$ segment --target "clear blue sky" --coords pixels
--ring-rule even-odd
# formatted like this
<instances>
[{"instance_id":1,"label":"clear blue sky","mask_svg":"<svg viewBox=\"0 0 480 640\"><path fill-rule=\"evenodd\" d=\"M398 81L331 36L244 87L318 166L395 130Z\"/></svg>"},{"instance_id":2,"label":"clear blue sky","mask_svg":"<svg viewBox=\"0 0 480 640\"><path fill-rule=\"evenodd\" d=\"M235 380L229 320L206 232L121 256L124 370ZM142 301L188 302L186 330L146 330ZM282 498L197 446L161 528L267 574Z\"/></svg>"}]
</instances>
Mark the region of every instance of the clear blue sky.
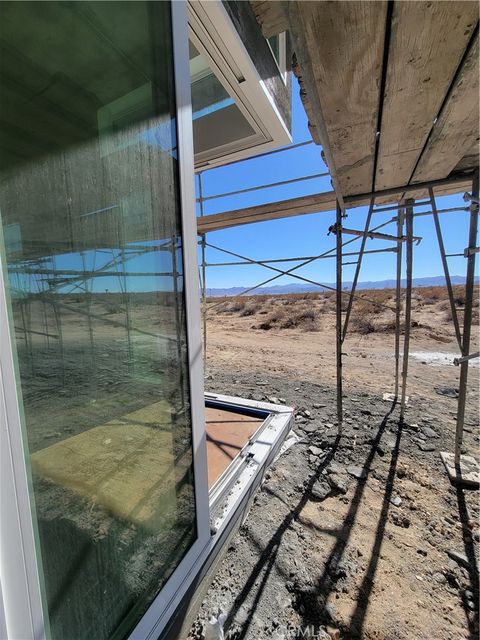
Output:
<instances>
[{"instance_id":1,"label":"clear blue sky","mask_svg":"<svg viewBox=\"0 0 480 640\"><path fill-rule=\"evenodd\" d=\"M334 247L336 237L327 235L329 226L335 222L335 212L326 212L240 226L207 234L207 242L255 259L270 259L315 255ZM207 171L201 176L204 196L325 172L326 168L320 157L320 148L314 145L304 147ZM294 184L208 201L204 205L204 215L332 189L329 176ZM415 218L414 233L424 238L414 252L414 277L443 275L432 216ZM207 269L207 287L214 288L254 285L275 274L259 265L229 267L212 267ZM461 212L440 215L447 253L462 253L468 242L468 214ZM395 277L395 254L368 255L364 258L360 280L380 280ZM311 139L307 126L307 121L298 93L298 83L293 79L293 144ZM335 282L335 260L319 260L299 270L299 275L322 282ZM343 223L347 227L359 229L364 227L367 208L350 209L348 219ZM436 199L438 209L465 206L460 194ZM465 258L449 258L451 275L464 275L466 267ZM207 249L207 262L226 262L234 259L212 249ZM374 215L372 226L382 223L393 216L394 212ZM392 245L379 240L368 240L366 248L376 249ZM345 266L343 280L352 280L355 266ZM271 284L284 284L295 281L291 276L283 276ZM279 263L275 267L289 269L293 263ZM396 225L392 224L383 231L394 234ZM350 246L349 251L360 245L358 241Z\"/></svg>"}]
</instances>

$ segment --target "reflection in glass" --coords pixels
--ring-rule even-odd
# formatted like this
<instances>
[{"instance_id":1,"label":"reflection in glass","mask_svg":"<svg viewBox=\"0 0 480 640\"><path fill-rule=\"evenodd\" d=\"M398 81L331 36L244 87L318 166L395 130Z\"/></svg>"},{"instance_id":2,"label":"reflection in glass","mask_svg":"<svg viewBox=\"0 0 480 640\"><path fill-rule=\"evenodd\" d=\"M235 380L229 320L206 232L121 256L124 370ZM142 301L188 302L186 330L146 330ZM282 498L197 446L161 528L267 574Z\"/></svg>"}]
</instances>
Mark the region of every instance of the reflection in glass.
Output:
<instances>
[{"instance_id":1,"label":"reflection in glass","mask_svg":"<svg viewBox=\"0 0 480 640\"><path fill-rule=\"evenodd\" d=\"M204 154L224 145L239 143L243 146L248 139L257 134L213 72L207 60L200 54L191 41L189 43L190 73L193 119L194 148L196 154Z\"/></svg>"},{"instance_id":2,"label":"reflection in glass","mask_svg":"<svg viewBox=\"0 0 480 640\"><path fill-rule=\"evenodd\" d=\"M274 57L278 64L280 61L280 36L277 34L268 38L267 39Z\"/></svg>"},{"instance_id":3,"label":"reflection in glass","mask_svg":"<svg viewBox=\"0 0 480 640\"><path fill-rule=\"evenodd\" d=\"M181 236L178 190L171 33L169 2L88 2L0 2L0 211L3 234L2 259L5 265L18 373L18 384L33 483L33 496L48 620L54 640L123 638L130 632L197 536L195 514Z\"/></svg>"}]
</instances>

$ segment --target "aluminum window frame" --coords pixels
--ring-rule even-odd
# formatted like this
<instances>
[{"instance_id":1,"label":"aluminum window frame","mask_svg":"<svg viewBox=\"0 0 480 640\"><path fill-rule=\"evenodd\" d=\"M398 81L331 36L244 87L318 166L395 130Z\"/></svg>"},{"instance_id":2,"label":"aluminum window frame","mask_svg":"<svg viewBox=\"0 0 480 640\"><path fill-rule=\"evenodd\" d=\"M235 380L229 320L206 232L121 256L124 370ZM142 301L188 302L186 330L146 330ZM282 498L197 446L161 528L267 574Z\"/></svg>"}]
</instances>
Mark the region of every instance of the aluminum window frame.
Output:
<instances>
[{"instance_id":1,"label":"aluminum window frame","mask_svg":"<svg viewBox=\"0 0 480 640\"><path fill-rule=\"evenodd\" d=\"M175 83L175 99L177 119L177 135L183 260L190 390L190 403L191 407L195 493L197 513L197 539L187 552L129 636L129 640L157 638L168 622L168 610L211 538L208 487L207 456L204 403L204 379L202 351L200 297L197 267L197 248L193 153L193 127L189 72L188 32L186 3L182 0L171 0L171 7L174 73Z\"/></svg>"},{"instance_id":2,"label":"aluminum window frame","mask_svg":"<svg viewBox=\"0 0 480 640\"><path fill-rule=\"evenodd\" d=\"M286 38L288 32L284 31L278 34L279 42L279 51L278 60L267 37L266 40L271 51L272 55L279 70L282 79L285 86L287 82L288 73L287 75L286 53L287 49L286 44Z\"/></svg>"},{"instance_id":3,"label":"aluminum window frame","mask_svg":"<svg viewBox=\"0 0 480 640\"><path fill-rule=\"evenodd\" d=\"M225 88L249 123L257 133L246 147L238 149L238 144L234 143L217 147L211 152L205 152L195 155L195 170L199 171L249 157L280 146L291 144L292 138L287 126L229 16L221 0L188 0L189 36L197 49L208 61L217 78ZM286 38L282 49L286 52ZM283 75L279 66L280 74L285 83Z\"/></svg>"},{"instance_id":4,"label":"aluminum window frame","mask_svg":"<svg viewBox=\"0 0 480 640\"><path fill-rule=\"evenodd\" d=\"M2 623L6 630L8 639L41 640L46 637L43 601L39 569L41 562L39 546L34 543L38 540L33 513L30 473L27 466L22 426L21 403L16 382L16 367L10 331L9 313L7 304L6 275L3 271L3 260L0 259L0 457L0 588L2 600L0 614L4 616ZM0 225L0 247L3 247L3 233Z\"/></svg>"},{"instance_id":5,"label":"aluminum window frame","mask_svg":"<svg viewBox=\"0 0 480 640\"><path fill-rule=\"evenodd\" d=\"M197 270L192 115L189 76L187 9L185 0L171 1L172 48L174 73L176 128L178 151L178 184L181 224L189 375L197 538L177 566L129 637L133 639L157 637L168 621L166 613L197 561L211 541L205 427L202 349L200 329L200 300ZM36 544L36 522L33 511L34 501L22 432L22 403L17 384L15 360L11 338L8 299L3 261L0 261L0 435L1 439L0 566L0 629L6 628L8 640L42 640L49 637L47 608L42 594L40 546Z\"/></svg>"}]
</instances>

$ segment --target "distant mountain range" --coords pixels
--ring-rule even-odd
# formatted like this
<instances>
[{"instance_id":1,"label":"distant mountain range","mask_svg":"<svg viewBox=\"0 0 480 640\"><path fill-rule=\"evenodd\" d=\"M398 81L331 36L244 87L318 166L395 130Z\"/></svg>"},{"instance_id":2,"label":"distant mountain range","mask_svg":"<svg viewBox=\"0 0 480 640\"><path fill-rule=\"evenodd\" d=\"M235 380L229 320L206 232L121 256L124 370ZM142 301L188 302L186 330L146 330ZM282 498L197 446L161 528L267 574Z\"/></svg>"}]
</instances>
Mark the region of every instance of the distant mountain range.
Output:
<instances>
[{"instance_id":1,"label":"distant mountain range","mask_svg":"<svg viewBox=\"0 0 480 640\"><path fill-rule=\"evenodd\" d=\"M265 286L253 291L248 295L278 295L292 293L302 293L324 291L328 288L313 285L306 283L290 283L292 284ZM389 279L378 281L366 281L357 283L357 289L376 289L395 288L397 282L393 279ZM211 297L216 297L235 296L240 294L249 287L243 287L219 288L207 288L207 295ZM436 277L413 278L413 287L445 286L445 280L444 276L435 276ZM465 283L465 276L451 276L452 285L460 285ZM351 280L343 282L343 289L349 290L352 284ZM324 283L328 287L335 288L335 283ZM401 283L404 288L406 284L405 279L402 279ZM480 283L480 278L476 276L475 283Z\"/></svg>"}]
</instances>

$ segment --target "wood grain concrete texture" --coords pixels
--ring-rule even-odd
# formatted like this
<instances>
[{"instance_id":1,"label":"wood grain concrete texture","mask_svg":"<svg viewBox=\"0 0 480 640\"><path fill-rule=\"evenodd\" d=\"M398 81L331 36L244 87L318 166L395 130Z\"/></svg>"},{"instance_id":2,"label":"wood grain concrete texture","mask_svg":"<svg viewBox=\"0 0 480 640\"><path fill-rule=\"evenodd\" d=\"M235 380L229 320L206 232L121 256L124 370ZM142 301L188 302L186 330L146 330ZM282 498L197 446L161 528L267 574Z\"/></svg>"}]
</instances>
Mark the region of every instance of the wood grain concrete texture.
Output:
<instances>
[{"instance_id":1,"label":"wood grain concrete texture","mask_svg":"<svg viewBox=\"0 0 480 640\"><path fill-rule=\"evenodd\" d=\"M310 113L309 117L319 133L335 186L342 197L382 190L416 181L426 181L446 177L457 168L474 168L478 163L478 55L475 34L478 29L478 3L464 1L424 2L395 2L390 14L385 2L296 2L280 3L288 19ZM256 13L265 33L280 28L278 13L257 2ZM386 86L382 95L382 74Z\"/></svg>"},{"instance_id":2,"label":"wood grain concrete texture","mask_svg":"<svg viewBox=\"0 0 480 640\"><path fill-rule=\"evenodd\" d=\"M394 2L383 108L375 188L380 190L405 184L409 184L433 126L448 93L478 20L478 3L456 1L434 2ZM446 162L444 172L429 171L425 165L421 178L425 181L448 176L449 163L452 169L459 160L455 148L445 147L442 152L452 156L452 162ZM472 104L464 105L464 109L472 108L478 101L478 92L473 91L469 98Z\"/></svg>"},{"instance_id":3,"label":"wood grain concrete texture","mask_svg":"<svg viewBox=\"0 0 480 640\"><path fill-rule=\"evenodd\" d=\"M313 121L320 136L330 171L343 196L364 193L372 189L375 154L378 111L379 106L387 8L387 2L382 1L376 2L289 2L287 7L294 47L313 113Z\"/></svg>"}]
</instances>

